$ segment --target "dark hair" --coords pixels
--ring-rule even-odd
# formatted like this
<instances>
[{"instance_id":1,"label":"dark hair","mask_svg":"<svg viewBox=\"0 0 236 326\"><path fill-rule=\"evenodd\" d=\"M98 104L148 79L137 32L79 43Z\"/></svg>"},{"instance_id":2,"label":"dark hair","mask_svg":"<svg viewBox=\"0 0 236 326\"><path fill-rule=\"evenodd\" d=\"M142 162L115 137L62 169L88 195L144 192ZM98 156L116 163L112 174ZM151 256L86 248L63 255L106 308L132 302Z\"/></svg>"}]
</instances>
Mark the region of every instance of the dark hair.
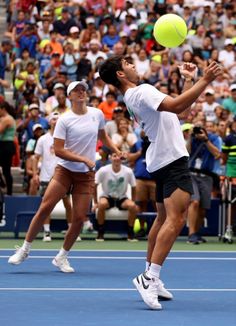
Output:
<instances>
[{"instance_id":1,"label":"dark hair","mask_svg":"<svg viewBox=\"0 0 236 326\"><path fill-rule=\"evenodd\" d=\"M122 59L125 58L121 55L119 56L112 56L102 63L99 69L99 74L101 78L105 83L110 84L118 88L122 85L121 84L117 77L116 72L120 70L124 70L122 68Z\"/></svg>"},{"instance_id":2,"label":"dark hair","mask_svg":"<svg viewBox=\"0 0 236 326\"><path fill-rule=\"evenodd\" d=\"M4 101L0 103L0 108L5 109L7 113L13 117L14 118L16 118L16 113L13 107L14 106L12 106L6 101Z\"/></svg>"}]
</instances>

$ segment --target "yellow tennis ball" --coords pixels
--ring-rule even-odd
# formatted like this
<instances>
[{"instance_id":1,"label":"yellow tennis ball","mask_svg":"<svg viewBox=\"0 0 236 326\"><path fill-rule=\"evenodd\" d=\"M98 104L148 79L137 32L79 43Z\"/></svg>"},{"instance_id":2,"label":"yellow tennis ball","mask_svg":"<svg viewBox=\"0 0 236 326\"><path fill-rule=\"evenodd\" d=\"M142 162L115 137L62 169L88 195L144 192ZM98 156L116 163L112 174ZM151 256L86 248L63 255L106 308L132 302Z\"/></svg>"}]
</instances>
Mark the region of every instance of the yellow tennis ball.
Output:
<instances>
[{"instance_id":1,"label":"yellow tennis ball","mask_svg":"<svg viewBox=\"0 0 236 326\"><path fill-rule=\"evenodd\" d=\"M156 41L161 45L165 47L170 48L176 47L183 43L187 35L187 26L184 20L179 16L175 14L167 14L162 16L155 22L153 33Z\"/></svg>"},{"instance_id":2,"label":"yellow tennis ball","mask_svg":"<svg viewBox=\"0 0 236 326\"><path fill-rule=\"evenodd\" d=\"M136 232L140 231L140 223L139 219L135 219L134 228L133 226L134 233L138 233Z\"/></svg>"}]
</instances>

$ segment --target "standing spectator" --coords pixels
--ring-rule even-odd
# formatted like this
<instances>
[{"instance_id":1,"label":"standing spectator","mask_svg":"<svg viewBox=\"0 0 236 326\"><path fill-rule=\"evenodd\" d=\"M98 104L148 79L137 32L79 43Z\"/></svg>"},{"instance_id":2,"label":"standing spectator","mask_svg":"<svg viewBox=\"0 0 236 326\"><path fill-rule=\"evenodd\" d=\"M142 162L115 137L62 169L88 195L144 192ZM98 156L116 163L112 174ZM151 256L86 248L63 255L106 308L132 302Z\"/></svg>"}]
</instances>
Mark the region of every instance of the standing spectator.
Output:
<instances>
[{"instance_id":1,"label":"standing spectator","mask_svg":"<svg viewBox=\"0 0 236 326\"><path fill-rule=\"evenodd\" d=\"M6 85L5 76L5 72L9 65L9 53L12 47L12 45L10 41L8 40L4 40L1 42L0 59L0 94L4 95L4 88Z\"/></svg>"},{"instance_id":2,"label":"standing spectator","mask_svg":"<svg viewBox=\"0 0 236 326\"><path fill-rule=\"evenodd\" d=\"M8 102L2 102L0 105L0 165L2 168L3 175L5 179L7 190L7 195L12 195L13 179L11 173L12 159L15 153L15 149L14 140L16 129L16 125L15 120L12 115L12 109Z\"/></svg>"},{"instance_id":3,"label":"standing spectator","mask_svg":"<svg viewBox=\"0 0 236 326\"><path fill-rule=\"evenodd\" d=\"M98 235L95 241L104 241L105 225L105 211L109 208L116 207L121 210L128 210L129 213L128 218L128 236L127 240L132 242L135 241L133 228L136 217L137 209L135 203L135 196L136 182L135 177L131 169L121 164L121 160L119 156L115 153L110 156L111 164L100 168L96 173L95 178L95 191L94 202L95 206L94 209L98 208L97 214L98 230ZM127 190L129 184L132 190L132 200L128 199L127 194ZM100 183L102 186L102 194L98 199L97 192L97 188Z\"/></svg>"},{"instance_id":4,"label":"standing spectator","mask_svg":"<svg viewBox=\"0 0 236 326\"><path fill-rule=\"evenodd\" d=\"M26 24L22 32L17 36L17 40L19 44L20 56L25 48L29 49L30 57L34 58L36 57L37 49L37 44L39 41L39 37L37 33L37 30L36 25L32 24Z\"/></svg>"},{"instance_id":5,"label":"standing spectator","mask_svg":"<svg viewBox=\"0 0 236 326\"><path fill-rule=\"evenodd\" d=\"M200 229L203 224L206 209L210 209L211 203L211 194L213 187L213 175L215 160L220 158L221 147L219 149L219 138L216 134L209 133L198 123L193 130L192 136L187 144L187 147L190 154L190 167L194 193L191 198L191 201L188 212L188 216L189 232L188 243L194 244L198 244L205 241L199 233Z\"/></svg>"}]
</instances>

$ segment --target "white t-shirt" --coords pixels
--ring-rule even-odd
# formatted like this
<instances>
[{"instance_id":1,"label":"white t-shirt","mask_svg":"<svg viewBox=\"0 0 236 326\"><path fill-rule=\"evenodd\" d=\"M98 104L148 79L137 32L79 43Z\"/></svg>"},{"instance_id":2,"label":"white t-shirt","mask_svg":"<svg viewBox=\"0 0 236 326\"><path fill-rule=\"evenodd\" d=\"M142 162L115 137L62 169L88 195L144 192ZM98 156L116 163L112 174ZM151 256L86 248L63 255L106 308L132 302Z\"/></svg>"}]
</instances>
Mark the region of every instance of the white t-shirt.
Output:
<instances>
[{"instance_id":1,"label":"white t-shirt","mask_svg":"<svg viewBox=\"0 0 236 326\"><path fill-rule=\"evenodd\" d=\"M129 88L124 95L124 101L126 104L129 112L139 124L145 132L151 143L147 150L146 157L147 169L149 172L153 172L184 156L189 156L185 144L183 135L177 115L173 113L162 111L158 111L158 107L167 95L157 90L154 86L147 84L143 84L133 88Z\"/></svg>"},{"instance_id":2,"label":"white t-shirt","mask_svg":"<svg viewBox=\"0 0 236 326\"><path fill-rule=\"evenodd\" d=\"M55 138L61 139L65 140L65 147L71 151L79 155L84 156L95 162L96 158L96 146L99 129L104 129L105 123L104 115L101 110L91 107L87 107L88 110L86 114L80 115L76 114L72 111L64 114L58 119L53 136ZM58 164L71 171L78 172L88 172L89 170L88 166L82 162L76 162L68 161L60 158Z\"/></svg>"},{"instance_id":3,"label":"white t-shirt","mask_svg":"<svg viewBox=\"0 0 236 326\"><path fill-rule=\"evenodd\" d=\"M121 199L125 197L127 197L127 191L128 185L129 183L131 187L136 187L136 180L133 172L131 168L121 165L121 170L117 173L114 172L112 168L112 164L110 164L103 167L102 167L96 172L95 177L95 184L101 184L102 186L102 192L101 196L110 196L114 198Z\"/></svg>"},{"instance_id":4,"label":"white t-shirt","mask_svg":"<svg viewBox=\"0 0 236 326\"><path fill-rule=\"evenodd\" d=\"M208 104L207 102L203 102L202 105L202 110L206 117L206 120L209 121L215 121L216 119L215 111L214 111L217 106L219 106L219 103L215 102L211 103L213 104Z\"/></svg>"},{"instance_id":5,"label":"white t-shirt","mask_svg":"<svg viewBox=\"0 0 236 326\"><path fill-rule=\"evenodd\" d=\"M55 168L58 162L59 158L55 155L54 148L54 140L52 135L49 132L39 138L34 152L42 157L40 173L40 181L47 182L49 182L54 174Z\"/></svg>"}]
</instances>

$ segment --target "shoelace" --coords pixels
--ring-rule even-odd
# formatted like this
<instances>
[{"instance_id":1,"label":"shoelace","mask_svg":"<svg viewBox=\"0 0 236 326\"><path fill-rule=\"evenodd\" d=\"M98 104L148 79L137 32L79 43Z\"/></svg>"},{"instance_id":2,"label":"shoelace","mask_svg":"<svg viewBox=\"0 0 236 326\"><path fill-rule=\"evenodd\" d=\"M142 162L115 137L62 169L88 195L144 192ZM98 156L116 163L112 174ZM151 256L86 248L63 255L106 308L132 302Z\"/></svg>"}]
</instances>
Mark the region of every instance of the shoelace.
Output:
<instances>
[{"instance_id":1,"label":"shoelace","mask_svg":"<svg viewBox=\"0 0 236 326\"><path fill-rule=\"evenodd\" d=\"M17 244L15 247L15 253L18 253L19 251L19 250L23 249L19 246ZM28 254L26 251L22 250L22 251L24 255L25 258L26 256L27 258Z\"/></svg>"}]
</instances>

